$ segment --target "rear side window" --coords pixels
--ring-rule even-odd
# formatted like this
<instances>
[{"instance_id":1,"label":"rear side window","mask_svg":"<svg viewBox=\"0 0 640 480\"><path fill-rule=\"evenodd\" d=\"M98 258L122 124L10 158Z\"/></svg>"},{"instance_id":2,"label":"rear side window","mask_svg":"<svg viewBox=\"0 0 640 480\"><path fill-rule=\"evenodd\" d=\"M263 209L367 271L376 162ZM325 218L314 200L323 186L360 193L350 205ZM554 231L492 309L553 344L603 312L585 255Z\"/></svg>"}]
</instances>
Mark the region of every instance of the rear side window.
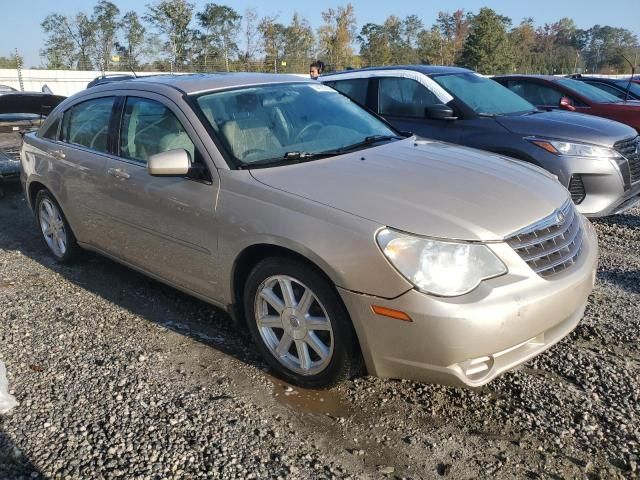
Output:
<instances>
[{"instance_id":1,"label":"rear side window","mask_svg":"<svg viewBox=\"0 0 640 480\"><path fill-rule=\"evenodd\" d=\"M40 136L43 138L51 139L52 140L56 140L58 137L58 133L61 121L59 116L58 118L53 121L49 126Z\"/></svg>"},{"instance_id":2,"label":"rear side window","mask_svg":"<svg viewBox=\"0 0 640 480\"><path fill-rule=\"evenodd\" d=\"M151 155L175 149L184 149L190 154L190 158L194 161L195 146L181 123L171 110L161 103L153 100L128 96L120 130L120 156L129 159L138 161L146 164Z\"/></svg>"},{"instance_id":3,"label":"rear side window","mask_svg":"<svg viewBox=\"0 0 640 480\"><path fill-rule=\"evenodd\" d=\"M62 140L68 143L83 146L96 151L104 153L108 153L108 132L110 119L115 97L106 97L89 100L81 103L74 106L65 112L63 122Z\"/></svg>"},{"instance_id":4,"label":"rear side window","mask_svg":"<svg viewBox=\"0 0 640 480\"><path fill-rule=\"evenodd\" d=\"M379 79L379 113L382 115L387 115L418 118L424 118L426 107L442 103L434 94L423 85L412 79L404 78L387 77Z\"/></svg>"},{"instance_id":5,"label":"rear side window","mask_svg":"<svg viewBox=\"0 0 640 480\"><path fill-rule=\"evenodd\" d=\"M348 79L350 80L345 80L326 82L327 85L334 88L354 101L361 105L366 106L369 80L367 79Z\"/></svg>"}]
</instances>

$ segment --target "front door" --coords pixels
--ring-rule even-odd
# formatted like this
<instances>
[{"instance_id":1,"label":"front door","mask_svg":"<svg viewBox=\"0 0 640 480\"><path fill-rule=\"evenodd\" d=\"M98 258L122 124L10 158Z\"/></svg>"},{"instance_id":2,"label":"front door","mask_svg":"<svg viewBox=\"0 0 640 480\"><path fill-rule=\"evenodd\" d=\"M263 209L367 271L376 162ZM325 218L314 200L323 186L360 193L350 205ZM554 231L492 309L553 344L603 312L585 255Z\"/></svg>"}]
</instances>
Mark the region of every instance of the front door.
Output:
<instances>
[{"instance_id":1,"label":"front door","mask_svg":"<svg viewBox=\"0 0 640 480\"><path fill-rule=\"evenodd\" d=\"M182 112L166 99L130 96L125 99L115 149L118 156L111 156L106 162L104 174L104 204L111 228L103 233L109 239L103 246L104 250L170 282L210 298L218 298L217 273L217 247L216 202L219 185L216 172L206 167L201 153L204 149ZM147 170L147 161L151 155L179 148L186 150L192 158L192 164L201 163L205 166L207 174L198 178L180 177L152 177Z\"/></svg>"}]
</instances>

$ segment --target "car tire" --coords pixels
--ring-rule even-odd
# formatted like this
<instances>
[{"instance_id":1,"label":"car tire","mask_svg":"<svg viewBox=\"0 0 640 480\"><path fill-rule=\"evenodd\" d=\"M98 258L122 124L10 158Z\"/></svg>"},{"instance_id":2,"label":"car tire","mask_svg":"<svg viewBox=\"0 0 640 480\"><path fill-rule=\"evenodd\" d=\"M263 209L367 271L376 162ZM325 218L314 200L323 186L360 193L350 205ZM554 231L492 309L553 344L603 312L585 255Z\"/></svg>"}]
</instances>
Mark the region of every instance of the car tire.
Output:
<instances>
[{"instance_id":1,"label":"car tire","mask_svg":"<svg viewBox=\"0 0 640 480\"><path fill-rule=\"evenodd\" d=\"M37 193L35 201L35 208L36 218L44 241L50 252L59 263L67 264L72 263L80 258L81 250L77 243L76 239L62 210L58 203L48 190L44 189Z\"/></svg>"},{"instance_id":2,"label":"car tire","mask_svg":"<svg viewBox=\"0 0 640 480\"><path fill-rule=\"evenodd\" d=\"M333 285L313 267L303 262L284 257L270 257L259 262L248 275L244 291L244 310L246 322L260 353L278 376L290 383L306 388L329 388L359 373L362 362L354 330L349 315Z\"/></svg>"}]
</instances>

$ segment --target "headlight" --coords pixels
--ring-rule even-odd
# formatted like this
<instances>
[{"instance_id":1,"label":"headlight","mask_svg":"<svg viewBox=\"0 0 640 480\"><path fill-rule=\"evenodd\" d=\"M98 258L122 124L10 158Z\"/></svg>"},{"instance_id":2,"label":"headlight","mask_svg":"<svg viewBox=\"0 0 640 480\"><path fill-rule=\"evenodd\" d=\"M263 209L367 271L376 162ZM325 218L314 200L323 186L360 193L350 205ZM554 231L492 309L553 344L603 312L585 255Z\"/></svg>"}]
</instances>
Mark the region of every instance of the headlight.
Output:
<instances>
[{"instance_id":1,"label":"headlight","mask_svg":"<svg viewBox=\"0 0 640 480\"><path fill-rule=\"evenodd\" d=\"M383 253L390 262L405 278L422 292L447 297L465 294L476 288L482 280L505 274L507 270L505 266L488 247L481 244L442 241L423 238L395 231L387 228L378 232L376 239Z\"/></svg>"},{"instance_id":2,"label":"headlight","mask_svg":"<svg viewBox=\"0 0 640 480\"><path fill-rule=\"evenodd\" d=\"M594 158L621 158L622 156L616 151L610 148L578 143L574 143L556 140L548 140L528 138L531 142L553 154L567 156L574 156Z\"/></svg>"}]
</instances>

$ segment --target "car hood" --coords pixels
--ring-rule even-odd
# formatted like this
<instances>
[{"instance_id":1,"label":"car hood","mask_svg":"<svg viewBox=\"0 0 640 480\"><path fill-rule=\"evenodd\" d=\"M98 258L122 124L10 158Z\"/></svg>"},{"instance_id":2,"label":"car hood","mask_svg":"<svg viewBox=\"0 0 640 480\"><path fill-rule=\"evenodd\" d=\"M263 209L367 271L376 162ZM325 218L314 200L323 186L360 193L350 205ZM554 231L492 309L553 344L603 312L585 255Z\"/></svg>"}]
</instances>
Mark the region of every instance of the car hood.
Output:
<instances>
[{"instance_id":1,"label":"car hood","mask_svg":"<svg viewBox=\"0 0 640 480\"><path fill-rule=\"evenodd\" d=\"M535 136L580 142L607 146L611 146L618 141L632 138L637 134L633 128L621 123L603 118L574 112L551 111L519 116L507 116L495 117L500 124L513 133L525 136Z\"/></svg>"},{"instance_id":2,"label":"car hood","mask_svg":"<svg viewBox=\"0 0 640 480\"><path fill-rule=\"evenodd\" d=\"M550 214L567 200L568 194L552 175L532 165L497 155L465 147L428 140L417 141L413 138L339 156L300 164L250 170L255 179L269 186L400 230L430 237L467 240L498 241Z\"/></svg>"}]
</instances>

